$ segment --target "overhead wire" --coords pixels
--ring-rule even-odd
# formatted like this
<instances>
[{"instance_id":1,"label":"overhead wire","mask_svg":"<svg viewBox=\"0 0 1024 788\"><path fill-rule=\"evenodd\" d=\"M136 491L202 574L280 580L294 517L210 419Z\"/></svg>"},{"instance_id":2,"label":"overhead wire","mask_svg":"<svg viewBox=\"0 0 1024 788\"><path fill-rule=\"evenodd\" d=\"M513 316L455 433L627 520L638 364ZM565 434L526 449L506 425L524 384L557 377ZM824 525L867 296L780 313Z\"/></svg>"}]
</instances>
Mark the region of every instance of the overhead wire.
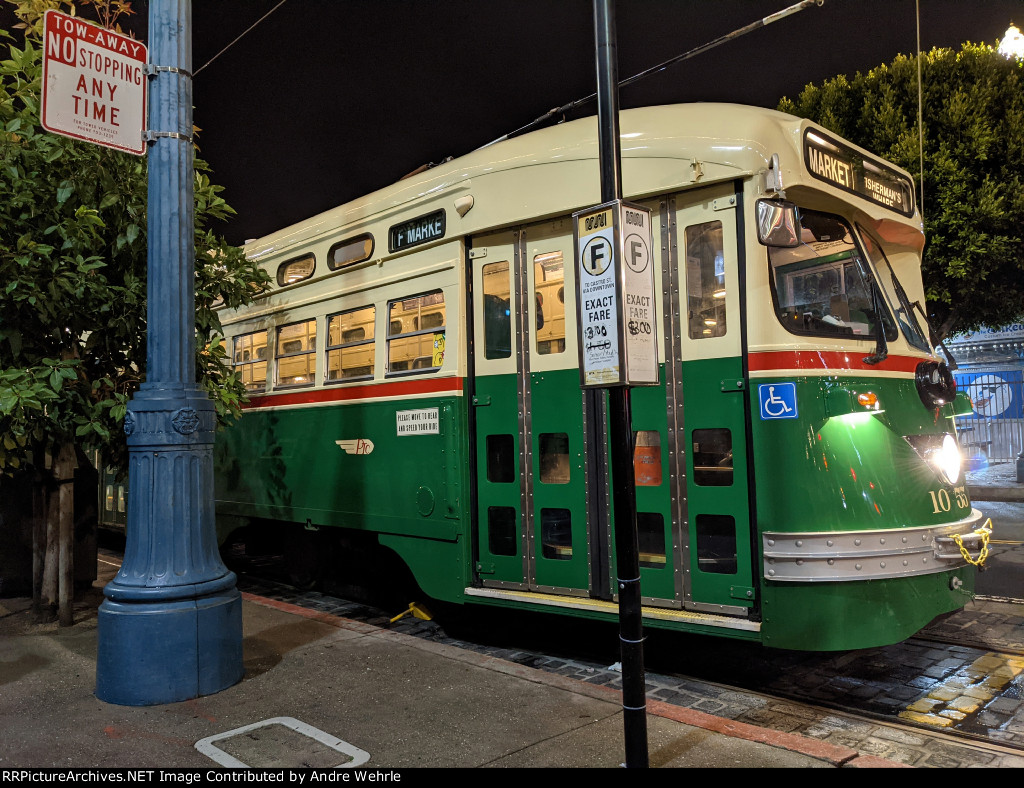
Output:
<instances>
[{"instance_id":1,"label":"overhead wire","mask_svg":"<svg viewBox=\"0 0 1024 788\"><path fill-rule=\"evenodd\" d=\"M643 78L664 70L670 66L683 61L777 21L812 6L822 6L825 0L802 0L790 6L688 51L647 69L619 82L617 87L622 88L630 85ZM559 115L562 115L597 98L597 92L552 109L527 124L483 145L481 149L524 133Z\"/></svg>"},{"instance_id":2,"label":"overhead wire","mask_svg":"<svg viewBox=\"0 0 1024 788\"><path fill-rule=\"evenodd\" d=\"M206 63L194 72L192 76L196 76L203 70L240 40L284 4L288 0L281 0L277 4L259 19L226 46L217 53Z\"/></svg>"},{"instance_id":3,"label":"overhead wire","mask_svg":"<svg viewBox=\"0 0 1024 788\"><path fill-rule=\"evenodd\" d=\"M920 38L920 13L919 0L915 0L916 10L917 50L918 105L918 121L919 143L920 171L919 208L923 223L924 217L924 179L925 175L924 168L923 141L923 100L922 77L922 62Z\"/></svg>"}]
</instances>

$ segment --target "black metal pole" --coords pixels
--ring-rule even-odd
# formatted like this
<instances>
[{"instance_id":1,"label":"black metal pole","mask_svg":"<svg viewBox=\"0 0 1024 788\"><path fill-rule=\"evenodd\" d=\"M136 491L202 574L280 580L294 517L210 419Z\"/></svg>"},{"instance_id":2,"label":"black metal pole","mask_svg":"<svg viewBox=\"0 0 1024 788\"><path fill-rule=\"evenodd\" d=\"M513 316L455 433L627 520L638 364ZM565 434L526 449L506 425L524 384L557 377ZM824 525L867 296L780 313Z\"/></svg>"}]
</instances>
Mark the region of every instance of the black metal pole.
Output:
<instances>
[{"instance_id":1,"label":"black metal pole","mask_svg":"<svg viewBox=\"0 0 1024 788\"><path fill-rule=\"evenodd\" d=\"M635 482L632 464L633 449L630 391L627 385L609 388L610 442L612 475L615 486L613 503L620 627L620 643L626 768L645 768L649 765L647 735L646 701L636 508ZM602 203L622 198L618 118L617 58L614 9L614 0L594 0L600 164Z\"/></svg>"},{"instance_id":2,"label":"black metal pole","mask_svg":"<svg viewBox=\"0 0 1024 788\"><path fill-rule=\"evenodd\" d=\"M622 198L622 184L620 166L620 144L618 120L617 49L614 14L614 0L594 0L598 113L601 192L602 203Z\"/></svg>"}]
</instances>

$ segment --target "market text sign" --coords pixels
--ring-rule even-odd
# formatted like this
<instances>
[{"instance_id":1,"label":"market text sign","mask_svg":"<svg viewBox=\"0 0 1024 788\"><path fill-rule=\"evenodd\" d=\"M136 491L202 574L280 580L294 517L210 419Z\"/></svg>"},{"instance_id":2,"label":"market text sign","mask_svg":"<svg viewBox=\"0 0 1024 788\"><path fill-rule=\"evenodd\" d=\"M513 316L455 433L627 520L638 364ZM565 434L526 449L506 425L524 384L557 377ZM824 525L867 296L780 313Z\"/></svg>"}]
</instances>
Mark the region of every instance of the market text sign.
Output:
<instances>
[{"instance_id":1,"label":"market text sign","mask_svg":"<svg viewBox=\"0 0 1024 788\"><path fill-rule=\"evenodd\" d=\"M818 131L806 130L804 137L804 152L805 164L810 174L818 179L908 217L913 216L915 209L912 181L881 162L863 155L852 148L828 137Z\"/></svg>"},{"instance_id":2,"label":"market text sign","mask_svg":"<svg viewBox=\"0 0 1024 788\"><path fill-rule=\"evenodd\" d=\"M577 273L577 320L581 383L583 388L629 385L657 385L659 381L651 222L649 209L617 200L574 214Z\"/></svg>"},{"instance_id":3,"label":"market text sign","mask_svg":"<svg viewBox=\"0 0 1024 788\"><path fill-rule=\"evenodd\" d=\"M148 53L145 45L130 38L54 10L45 13L42 125L48 131L138 155L147 152L144 139Z\"/></svg>"}]
</instances>

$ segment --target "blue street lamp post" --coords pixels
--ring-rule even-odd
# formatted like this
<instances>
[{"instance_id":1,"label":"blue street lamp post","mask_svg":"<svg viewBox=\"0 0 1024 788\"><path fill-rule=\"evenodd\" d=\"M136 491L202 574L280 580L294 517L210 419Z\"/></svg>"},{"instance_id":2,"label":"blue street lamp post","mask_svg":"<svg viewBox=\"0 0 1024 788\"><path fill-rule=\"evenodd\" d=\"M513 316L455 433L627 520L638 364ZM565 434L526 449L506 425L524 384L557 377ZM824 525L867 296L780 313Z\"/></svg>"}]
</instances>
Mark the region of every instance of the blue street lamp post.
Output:
<instances>
[{"instance_id":1,"label":"blue street lamp post","mask_svg":"<svg viewBox=\"0 0 1024 788\"><path fill-rule=\"evenodd\" d=\"M126 549L123 564L115 579L106 586L98 620L97 698L111 703L139 706L186 700L225 689L243 677L241 601L234 577L220 559L214 522L212 457L216 417L213 403L196 383L194 313L194 224L191 57L191 0L151 0L149 7L151 78L149 97L147 379L130 402L124 424L129 450L129 488Z\"/></svg>"}]
</instances>

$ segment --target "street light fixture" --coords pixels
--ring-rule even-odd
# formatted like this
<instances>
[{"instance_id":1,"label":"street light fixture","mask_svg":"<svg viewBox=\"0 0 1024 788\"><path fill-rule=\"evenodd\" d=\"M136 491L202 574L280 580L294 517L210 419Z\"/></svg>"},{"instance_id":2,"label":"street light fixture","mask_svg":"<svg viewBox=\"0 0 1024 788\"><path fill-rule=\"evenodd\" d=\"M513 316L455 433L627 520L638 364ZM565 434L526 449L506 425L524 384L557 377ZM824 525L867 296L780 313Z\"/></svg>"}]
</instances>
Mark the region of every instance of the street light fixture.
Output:
<instances>
[{"instance_id":1,"label":"street light fixture","mask_svg":"<svg viewBox=\"0 0 1024 788\"><path fill-rule=\"evenodd\" d=\"M1014 58L1020 60L1024 55L1024 35L1015 25L1011 24L1005 33L1003 38L1000 43L997 51L1004 56L1008 58Z\"/></svg>"}]
</instances>

